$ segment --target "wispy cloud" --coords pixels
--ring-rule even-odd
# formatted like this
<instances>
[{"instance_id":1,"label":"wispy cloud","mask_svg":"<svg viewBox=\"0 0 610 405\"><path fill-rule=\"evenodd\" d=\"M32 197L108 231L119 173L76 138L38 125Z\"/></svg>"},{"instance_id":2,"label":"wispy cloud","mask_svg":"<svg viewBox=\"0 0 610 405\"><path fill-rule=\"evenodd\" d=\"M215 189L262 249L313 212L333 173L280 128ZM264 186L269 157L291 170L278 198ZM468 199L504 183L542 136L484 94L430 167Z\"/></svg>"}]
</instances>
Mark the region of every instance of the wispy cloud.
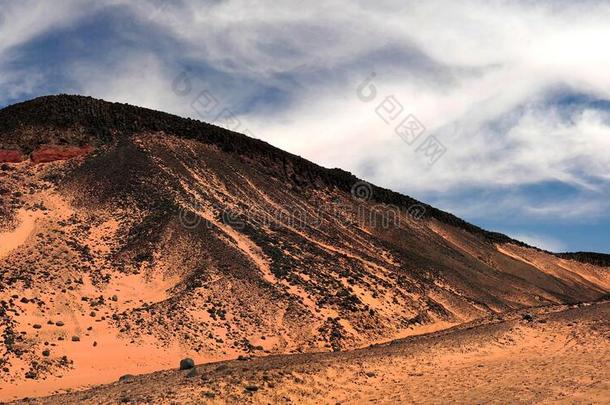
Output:
<instances>
[{"instance_id":1,"label":"wispy cloud","mask_svg":"<svg viewBox=\"0 0 610 405\"><path fill-rule=\"evenodd\" d=\"M258 137L327 166L345 168L378 184L435 200L445 196L444 205L468 211L463 198L450 200L452 196L488 190L495 201L469 202L478 214L502 207L520 217L565 220L606 217L610 174L610 122L606 100L610 100L610 54L604 51L610 38L610 4L602 1L560 2L450 1L446 0L418 1L386 0L375 2L336 0L307 4L286 0L273 2L237 0L217 1L174 0L170 2L117 0L48 2L31 0L20 2L2 2L0 17L0 104L51 92L69 91L155 108L206 120L190 107L194 93L182 98L171 91L172 80L183 71L189 72L199 90L209 89ZM374 111L374 107L356 98L356 87L374 70L379 94L395 96L448 150L433 167L418 157ZM542 200L529 187L550 183L569 185L569 194ZM45 58L32 56L46 50ZM505 190L520 190L517 197Z\"/></svg>"}]
</instances>

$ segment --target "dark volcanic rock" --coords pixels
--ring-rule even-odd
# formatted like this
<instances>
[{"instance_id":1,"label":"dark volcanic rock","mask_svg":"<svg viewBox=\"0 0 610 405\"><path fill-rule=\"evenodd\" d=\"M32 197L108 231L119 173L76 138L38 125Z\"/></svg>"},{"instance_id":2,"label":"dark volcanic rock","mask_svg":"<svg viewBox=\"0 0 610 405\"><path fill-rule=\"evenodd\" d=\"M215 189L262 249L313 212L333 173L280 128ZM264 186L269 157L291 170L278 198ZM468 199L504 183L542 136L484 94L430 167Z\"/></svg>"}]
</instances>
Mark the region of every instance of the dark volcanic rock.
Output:
<instances>
[{"instance_id":1,"label":"dark volcanic rock","mask_svg":"<svg viewBox=\"0 0 610 405\"><path fill-rule=\"evenodd\" d=\"M179 368L180 366L180 370L186 370L191 369L195 367L195 365L194 361L190 358L186 358L180 361L180 363Z\"/></svg>"},{"instance_id":2,"label":"dark volcanic rock","mask_svg":"<svg viewBox=\"0 0 610 405\"><path fill-rule=\"evenodd\" d=\"M132 382L135 378L134 376L130 374L126 374L126 375L121 376L118 381L121 382Z\"/></svg>"}]
</instances>

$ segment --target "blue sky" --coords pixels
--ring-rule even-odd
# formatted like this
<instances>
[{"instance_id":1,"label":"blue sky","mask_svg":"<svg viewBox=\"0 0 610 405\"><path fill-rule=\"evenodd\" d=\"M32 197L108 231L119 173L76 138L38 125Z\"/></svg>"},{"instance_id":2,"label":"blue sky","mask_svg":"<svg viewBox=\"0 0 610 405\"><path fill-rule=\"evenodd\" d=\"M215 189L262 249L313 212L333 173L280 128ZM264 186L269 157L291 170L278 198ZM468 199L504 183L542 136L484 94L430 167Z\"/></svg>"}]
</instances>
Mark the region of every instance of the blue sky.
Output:
<instances>
[{"instance_id":1,"label":"blue sky","mask_svg":"<svg viewBox=\"0 0 610 405\"><path fill-rule=\"evenodd\" d=\"M569 2L437 1L382 0L377 2L330 0L312 5L294 1L123 1L0 1L0 107L45 94L76 93L153 108L217 123L262 139L328 167L340 167L377 184L388 187L450 211L474 223L555 251L589 250L610 253L610 57L606 51L610 36L610 5L600 1ZM421 127L407 141L396 133L397 126L413 117ZM434 139L444 152L430 159L423 147ZM363 90L375 93L371 100L362 98Z\"/></svg>"}]
</instances>

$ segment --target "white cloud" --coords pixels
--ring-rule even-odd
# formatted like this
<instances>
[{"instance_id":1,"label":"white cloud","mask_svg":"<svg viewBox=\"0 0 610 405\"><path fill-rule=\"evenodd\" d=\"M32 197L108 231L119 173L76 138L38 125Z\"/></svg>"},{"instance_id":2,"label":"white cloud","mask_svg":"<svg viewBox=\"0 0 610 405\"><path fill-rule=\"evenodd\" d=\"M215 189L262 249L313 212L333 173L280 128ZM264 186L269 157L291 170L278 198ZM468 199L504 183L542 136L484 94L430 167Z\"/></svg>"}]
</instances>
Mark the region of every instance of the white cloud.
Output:
<instances>
[{"instance_id":1,"label":"white cloud","mask_svg":"<svg viewBox=\"0 0 610 405\"><path fill-rule=\"evenodd\" d=\"M446 193L474 187L492 189L560 181L594 194L585 205L578 197L539 207L530 201L517 209L524 215L541 217L574 211L593 218L606 209L606 193L598 192L600 180L610 181L610 129L604 116L592 108L583 108L567 119L558 109L548 104L548 92L559 88L610 100L610 55L605 50L610 37L610 4L599 1L572 2L426 1L385 0L377 2L338 0L304 3L295 1L178 1L159 8L159 2L117 0L85 4L81 1L12 3L2 10L0 56L47 30L63 28L107 5L120 5L138 17L134 24L146 25L157 34L162 33L179 43L181 52L134 48L118 55L113 66L97 66L95 61L68 66L83 93L196 117L190 105L193 95L182 98L171 92L171 82L179 72L181 60L204 65L217 72L211 85L224 88L217 75L247 81L282 92L288 101L243 111L240 120L258 137L327 166L342 167L383 186L415 194ZM405 108L404 114L413 113L447 148L446 154L431 168L415 146L406 145L375 113L375 108L385 95L395 95ZM356 97L356 86L374 69L378 99L366 105ZM231 106L248 101L253 89L227 84L227 94L214 94ZM509 196L496 206L515 206Z\"/></svg>"},{"instance_id":2,"label":"white cloud","mask_svg":"<svg viewBox=\"0 0 610 405\"><path fill-rule=\"evenodd\" d=\"M82 93L107 100L131 104L153 109L161 110L178 114L185 116L192 115L188 100L183 99L172 90L172 84L175 77L173 72L167 70L159 56L149 52L133 52L133 53L117 55L117 61L114 65L112 70L108 70L106 66L100 66L93 63L78 63L71 66L71 77L75 78L81 85Z\"/></svg>"},{"instance_id":3,"label":"white cloud","mask_svg":"<svg viewBox=\"0 0 610 405\"><path fill-rule=\"evenodd\" d=\"M549 2L533 6L523 3L489 2L411 2L387 1L379 6L335 0L317 6L297 7L294 1L279 1L269 8L264 2L232 1L208 5L187 1L182 8L169 9L156 21L190 45L188 57L200 59L230 74L253 77L266 84L277 84L277 74L293 75L296 82L300 80L296 102L291 108L261 115L254 111L242 117L263 139L329 166L342 166L357 172L374 161L377 173L371 180L393 188L408 187L415 191L444 191L467 186L507 186L557 180L592 188L586 177L610 172L610 162L606 154L610 133L604 122L592 112L585 112L569 125L534 101L550 89L560 85L602 97L610 97L609 55L602 50L610 37L610 7L601 3L574 4ZM381 95L395 95L408 112L414 113L431 132L439 131L439 138L450 151L433 169L394 135L393 130L374 114L375 104L364 105L355 97L355 88L367 72L360 67L369 63L379 73L376 82ZM484 125L524 105L523 117L506 133L493 132ZM384 46L392 52L419 49L422 54L398 67L393 65L396 54L378 56ZM428 56L437 70L424 74L416 68ZM330 85L324 76L336 68L344 77ZM302 71L320 72L301 78ZM378 59L366 60L374 54Z\"/></svg>"},{"instance_id":4,"label":"white cloud","mask_svg":"<svg viewBox=\"0 0 610 405\"><path fill-rule=\"evenodd\" d=\"M117 2L111 1L94 3L82 0L43 1L31 0L13 1L5 0L0 2L0 47L0 56L12 48L24 43L49 30L55 30L65 27L86 15L92 13L105 4L109 5Z\"/></svg>"}]
</instances>

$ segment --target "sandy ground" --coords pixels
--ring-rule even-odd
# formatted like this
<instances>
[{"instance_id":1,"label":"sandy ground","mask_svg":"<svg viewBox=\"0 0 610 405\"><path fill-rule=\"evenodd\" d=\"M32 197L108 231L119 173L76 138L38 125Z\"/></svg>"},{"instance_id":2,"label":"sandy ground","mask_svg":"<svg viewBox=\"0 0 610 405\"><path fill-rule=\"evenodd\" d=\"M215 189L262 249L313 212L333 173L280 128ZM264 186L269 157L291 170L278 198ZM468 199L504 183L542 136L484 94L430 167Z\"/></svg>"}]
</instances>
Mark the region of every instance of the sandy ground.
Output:
<instances>
[{"instance_id":1,"label":"sandy ground","mask_svg":"<svg viewBox=\"0 0 610 405\"><path fill-rule=\"evenodd\" d=\"M15 249L24 244L34 229L37 216L39 216L35 213L29 212L25 210L20 210L17 216L17 222L18 224L16 228L12 230L0 233L0 252L0 259L6 256Z\"/></svg>"},{"instance_id":2,"label":"sandy ground","mask_svg":"<svg viewBox=\"0 0 610 405\"><path fill-rule=\"evenodd\" d=\"M490 318L447 330L349 352L280 356L202 365L193 372L173 370L134 377L126 382L119 382L85 391L22 402L51 404L92 403L325 403L357 404L362 403L399 403L436 404L459 403L521 403L602 404L610 402L610 310L610 302L589 305L548 307L530 310L531 320L521 311Z\"/></svg>"}]
</instances>

